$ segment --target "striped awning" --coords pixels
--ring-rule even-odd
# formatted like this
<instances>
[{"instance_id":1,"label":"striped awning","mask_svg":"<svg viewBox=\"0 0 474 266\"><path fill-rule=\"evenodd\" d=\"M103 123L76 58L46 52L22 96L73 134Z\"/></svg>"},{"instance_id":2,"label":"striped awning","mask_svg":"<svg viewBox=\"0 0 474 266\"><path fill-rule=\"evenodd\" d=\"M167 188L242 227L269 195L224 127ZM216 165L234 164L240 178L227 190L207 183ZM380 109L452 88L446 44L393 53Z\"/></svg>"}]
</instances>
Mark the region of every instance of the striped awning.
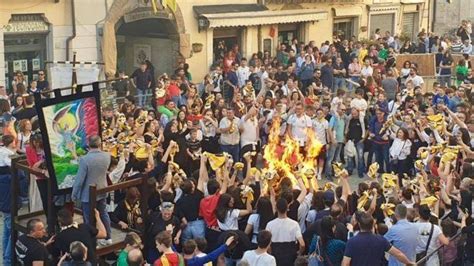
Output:
<instances>
[{"instance_id":1,"label":"striped awning","mask_svg":"<svg viewBox=\"0 0 474 266\"><path fill-rule=\"evenodd\" d=\"M227 27L250 26L292 23L305 22L309 21L328 20L328 12L315 9L299 9L297 10L269 10L261 11L239 12L198 14L199 24L202 27L212 28Z\"/></svg>"}]
</instances>

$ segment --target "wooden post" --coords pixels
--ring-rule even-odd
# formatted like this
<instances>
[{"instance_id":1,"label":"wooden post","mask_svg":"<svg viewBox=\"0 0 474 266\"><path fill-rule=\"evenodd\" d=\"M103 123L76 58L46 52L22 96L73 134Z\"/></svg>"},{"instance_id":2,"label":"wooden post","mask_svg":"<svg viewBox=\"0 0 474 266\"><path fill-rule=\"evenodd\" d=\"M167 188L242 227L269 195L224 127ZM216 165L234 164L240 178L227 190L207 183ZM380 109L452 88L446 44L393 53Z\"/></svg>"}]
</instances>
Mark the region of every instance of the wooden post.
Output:
<instances>
[{"instance_id":1,"label":"wooden post","mask_svg":"<svg viewBox=\"0 0 474 266\"><path fill-rule=\"evenodd\" d=\"M84 214L82 215L89 215L90 226L94 228L96 228L95 211L96 207L97 193L97 187L95 184L91 184L89 188L89 208L90 206L89 214L82 213ZM94 248L93 251L92 252L94 259L96 256L96 249ZM93 244L95 248L96 244L97 245L96 241L95 240Z\"/></svg>"},{"instance_id":2,"label":"wooden post","mask_svg":"<svg viewBox=\"0 0 474 266\"><path fill-rule=\"evenodd\" d=\"M11 250L12 262L11 260L12 265L17 265L17 259L15 250L15 246L18 236L17 230L15 230L16 226L15 227L15 222L18 216L17 199L17 192L19 192L18 175L18 169L16 168L16 164L20 158L18 157L12 159L11 166L11 189L10 193L11 201L10 213L11 217Z\"/></svg>"},{"instance_id":3,"label":"wooden post","mask_svg":"<svg viewBox=\"0 0 474 266\"><path fill-rule=\"evenodd\" d=\"M77 62L76 61L76 56L77 52L73 52L72 72L72 82L71 80L72 93L70 94L74 94L77 92L75 91L77 84L77 78L76 69L75 67Z\"/></svg>"},{"instance_id":4,"label":"wooden post","mask_svg":"<svg viewBox=\"0 0 474 266\"><path fill-rule=\"evenodd\" d=\"M47 181L47 207L48 205L47 213L45 213L46 217L47 227L48 225L48 231L49 235L51 235L55 233L56 221L56 214L54 202L53 200L52 189L51 179L47 177L46 183Z\"/></svg>"},{"instance_id":5,"label":"wooden post","mask_svg":"<svg viewBox=\"0 0 474 266\"><path fill-rule=\"evenodd\" d=\"M89 190L89 204L90 208L89 212L90 226L91 226L95 228L96 227L95 214L96 205L97 195L97 187L95 184L91 184Z\"/></svg>"},{"instance_id":6,"label":"wooden post","mask_svg":"<svg viewBox=\"0 0 474 266\"><path fill-rule=\"evenodd\" d=\"M141 212L144 217L147 216L148 202L149 193L148 182L148 175L144 175L142 178L141 189Z\"/></svg>"}]
</instances>

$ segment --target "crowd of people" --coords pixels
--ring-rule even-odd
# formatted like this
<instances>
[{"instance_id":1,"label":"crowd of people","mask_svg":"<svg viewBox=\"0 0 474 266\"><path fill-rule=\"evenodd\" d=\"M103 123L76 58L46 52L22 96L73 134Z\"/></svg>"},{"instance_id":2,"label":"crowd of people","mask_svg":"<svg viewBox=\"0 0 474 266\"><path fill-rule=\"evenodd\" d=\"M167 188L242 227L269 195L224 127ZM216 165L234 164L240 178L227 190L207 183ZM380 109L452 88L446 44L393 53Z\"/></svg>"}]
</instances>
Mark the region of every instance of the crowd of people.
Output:
<instances>
[{"instance_id":1,"label":"crowd of people","mask_svg":"<svg viewBox=\"0 0 474 266\"><path fill-rule=\"evenodd\" d=\"M454 74L450 47L433 40L429 34L420 32L419 41L428 39L428 48L441 52L438 80L430 88L417 73L418 61L396 62L396 55L405 51L390 33L377 33L372 43L335 39L317 46L316 42L281 44L274 55L269 51L255 53L248 59L242 56L237 45L223 51L220 59L202 81L193 80L187 64L181 64L172 75L156 76L151 62L144 62L128 79L123 71L112 87L117 93L118 108L102 106L102 135L89 137L89 152L78 159L79 169L70 198L83 209L84 223L74 222L72 212L57 200L55 206L47 206L47 173L41 135L32 132L37 128L32 98L19 82L11 96L0 86L0 122L4 131L0 153L1 209L4 219L3 258L5 264L11 260L11 245L15 245L16 259L27 265L54 263L62 265L96 265L95 248L112 244L111 227L125 231L124 248L110 255L120 265L228 265L412 265L421 260L425 265L474 265L474 226L472 222L472 198L474 170L474 117L472 85L474 81L470 64L459 62ZM11 155L25 152L30 167L43 174L22 182L22 197L43 200L43 209L54 208L58 223L55 236L48 238L44 222L37 219L28 220L27 231L15 244L9 240ZM150 191L132 187L97 198L95 219L91 219L88 184L96 184L98 189L125 181L145 177Z\"/></svg>"}]
</instances>

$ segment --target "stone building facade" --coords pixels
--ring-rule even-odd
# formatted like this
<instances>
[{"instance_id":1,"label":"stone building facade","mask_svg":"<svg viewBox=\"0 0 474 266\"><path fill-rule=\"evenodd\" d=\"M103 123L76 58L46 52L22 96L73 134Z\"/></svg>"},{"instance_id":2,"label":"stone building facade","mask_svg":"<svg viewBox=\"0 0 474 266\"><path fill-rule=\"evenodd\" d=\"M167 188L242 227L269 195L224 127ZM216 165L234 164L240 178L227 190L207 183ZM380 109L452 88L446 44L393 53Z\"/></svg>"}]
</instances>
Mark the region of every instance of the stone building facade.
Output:
<instances>
[{"instance_id":1,"label":"stone building facade","mask_svg":"<svg viewBox=\"0 0 474 266\"><path fill-rule=\"evenodd\" d=\"M237 43L243 56L250 57L254 52L267 50L274 54L280 42L288 42L295 38L306 43L313 39L318 45L331 38L336 31L348 38L354 36L359 39L369 38L377 28L399 34L403 32L414 37L422 27L431 31L433 0L226 0L177 0L174 8L158 6L154 13L150 0L26 0L20 1L0 0L0 85L11 84L14 71L21 70L31 82L39 69L48 68L47 61L72 60L72 53L76 52L78 61L96 61L105 63L102 77L111 76L120 68L129 73L134 70L138 61L147 58L156 66L156 74L171 73L179 62L188 62L195 82L201 81L213 62L217 45L222 42L229 46Z\"/></svg>"}]
</instances>

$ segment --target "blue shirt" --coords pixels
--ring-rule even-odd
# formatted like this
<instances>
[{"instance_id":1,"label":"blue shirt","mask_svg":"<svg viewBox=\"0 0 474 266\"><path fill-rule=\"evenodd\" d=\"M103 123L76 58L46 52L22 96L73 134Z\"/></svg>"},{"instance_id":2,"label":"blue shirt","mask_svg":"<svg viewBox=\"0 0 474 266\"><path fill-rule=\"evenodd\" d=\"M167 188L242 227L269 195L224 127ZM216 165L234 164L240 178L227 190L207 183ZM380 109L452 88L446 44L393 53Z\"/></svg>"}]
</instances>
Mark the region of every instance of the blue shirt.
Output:
<instances>
[{"instance_id":1,"label":"blue shirt","mask_svg":"<svg viewBox=\"0 0 474 266\"><path fill-rule=\"evenodd\" d=\"M446 94L442 96L438 94L435 94L432 100L432 104L435 105L439 104L440 103L441 103L447 106L449 105L449 98Z\"/></svg>"},{"instance_id":2,"label":"blue shirt","mask_svg":"<svg viewBox=\"0 0 474 266\"><path fill-rule=\"evenodd\" d=\"M335 116L332 116L329 122L329 125L330 129L335 131L335 137L337 142L339 143L343 143L344 141L344 135L345 123L344 119L339 117L339 118Z\"/></svg>"},{"instance_id":3,"label":"blue shirt","mask_svg":"<svg viewBox=\"0 0 474 266\"><path fill-rule=\"evenodd\" d=\"M391 247L390 243L382 236L374 234L370 232L360 232L355 236L347 241L345 252L343 256L351 258L350 266L362 266L381 265L384 260L385 252L389 251Z\"/></svg>"},{"instance_id":4,"label":"blue shirt","mask_svg":"<svg viewBox=\"0 0 474 266\"><path fill-rule=\"evenodd\" d=\"M399 221L389 229L387 233L384 236L390 243L401 251L411 261L415 261L416 255L416 249L418 242L417 235L418 237L418 231L416 225L407 221L408 220L404 219ZM390 255L389 260L389 266L403 266L404 264L400 262L394 257Z\"/></svg>"},{"instance_id":5,"label":"blue shirt","mask_svg":"<svg viewBox=\"0 0 474 266\"><path fill-rule=\"evenodd\" d=\"M238 79L237 75L235 71L229 71L227 74L226 78L232 85L237 86L238 84Z\"/></svg>"}]
</instances>

